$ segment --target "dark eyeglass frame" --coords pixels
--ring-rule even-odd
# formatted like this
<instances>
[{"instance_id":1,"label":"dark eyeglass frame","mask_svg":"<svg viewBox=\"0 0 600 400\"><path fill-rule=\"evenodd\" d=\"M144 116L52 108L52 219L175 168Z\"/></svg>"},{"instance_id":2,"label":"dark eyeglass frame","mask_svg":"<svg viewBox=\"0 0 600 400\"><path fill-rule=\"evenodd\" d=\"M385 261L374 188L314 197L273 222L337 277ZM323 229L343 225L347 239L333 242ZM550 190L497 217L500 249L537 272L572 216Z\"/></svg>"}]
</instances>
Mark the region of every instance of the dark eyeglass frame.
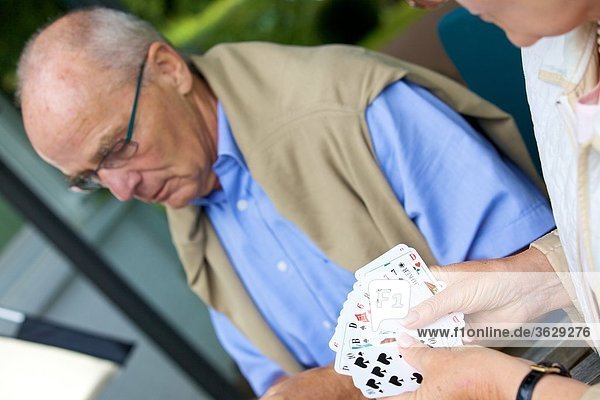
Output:
<instances>
[{"instance_id":1,"label":"dark eyeglass frame","mask_svg":"<svg viewBox=\"0 0 600 400\"><path fill-rule=\"evenodd\" d=\"M138 147L138 143L132 140L133 131L135 123L138 102L144 70L146 63L146 57L140 66L137 81L135 95L126 136L116 141L104 155L98 164L95 170L85 173L70 179L69 184L69 189L76 192L97 190L104 187L98 175L99 169L112 169L121 167L136 154Z\"/></svg>"}]
</instances>

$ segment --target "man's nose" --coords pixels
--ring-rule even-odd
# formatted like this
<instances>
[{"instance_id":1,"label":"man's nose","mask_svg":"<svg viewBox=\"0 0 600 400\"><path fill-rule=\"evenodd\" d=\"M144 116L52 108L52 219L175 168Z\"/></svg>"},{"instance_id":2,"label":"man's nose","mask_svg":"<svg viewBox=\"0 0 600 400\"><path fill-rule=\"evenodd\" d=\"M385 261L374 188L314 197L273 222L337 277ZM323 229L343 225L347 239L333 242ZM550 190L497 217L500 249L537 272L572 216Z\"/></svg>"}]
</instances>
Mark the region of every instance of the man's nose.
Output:
<instances>
[{"instance_id":1,"label":"man's nose","mask_svg":"<svg viewBox=\"0 0 600 400\"><path fill-rule=\"evenodd\" d=\"M117 168L118 169L102 169L98 171L98 175L103 185L110 190L113 195L120 201L126 201L132 199L135 193L136 188L141 181L142 177L137 171L129 171Z\"/></svg>"}]
</instances>

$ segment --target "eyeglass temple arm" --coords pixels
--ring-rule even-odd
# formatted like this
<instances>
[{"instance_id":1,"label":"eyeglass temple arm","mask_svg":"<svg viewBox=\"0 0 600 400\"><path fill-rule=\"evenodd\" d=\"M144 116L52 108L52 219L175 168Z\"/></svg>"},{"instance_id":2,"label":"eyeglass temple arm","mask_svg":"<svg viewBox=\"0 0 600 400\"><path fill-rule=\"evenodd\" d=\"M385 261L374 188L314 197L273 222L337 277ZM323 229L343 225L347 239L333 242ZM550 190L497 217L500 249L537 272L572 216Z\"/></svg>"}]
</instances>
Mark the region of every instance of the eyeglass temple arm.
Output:
<instances>
[{"instance_id":1,"label":"eyeglass temple arm","mask_svg":"<svg viewBox=\"0 0 600 400\"><path fill-rule=\"evenodd\" d=\"M125 140L126 143L130 143L132 135L134 126L139 95L143 76L143 71L146 63L146 59L140 66L134 100L131 120L130 118L127 134Z\"/></svg>"}]
</instances>

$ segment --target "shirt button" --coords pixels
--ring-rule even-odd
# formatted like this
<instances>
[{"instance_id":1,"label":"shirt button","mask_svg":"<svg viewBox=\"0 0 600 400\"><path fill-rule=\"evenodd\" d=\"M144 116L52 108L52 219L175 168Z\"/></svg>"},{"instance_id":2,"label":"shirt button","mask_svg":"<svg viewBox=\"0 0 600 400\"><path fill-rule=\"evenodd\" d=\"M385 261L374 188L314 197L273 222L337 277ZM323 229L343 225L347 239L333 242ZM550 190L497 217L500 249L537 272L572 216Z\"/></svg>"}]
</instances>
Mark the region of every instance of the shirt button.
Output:
<instances>
[{"instance_id":1,"label":"shirt button","mask_svg":"<svg viewBox=\"0 0 600 400\"><path fill-rule=\"evenodd\" d=\"M236 205L237 209L240 211L245 211L248 207L248 201L244 200L239 200Z\"/></svg>"},{"instance_id":2,"label":"shirt button","mask_svg":"<svg viewBox=\"0 0 600 400\"><path fill-rule=\"evenodd\" d=\"M288 265L283 261L281 261L277 263L277 269L282 272L286 272L288 268Z\"/></svg>"},{"instance_id":3,"label":"shirt button","mask_svg":"<svg viewBox=\"0 0 600 400\"><path fill-rule=\"evenodd\" d=\"M326 330L330 330L332 328L332 324L328 321L327 320L323 321L323 326Z\"/></svg>"}]
</instances>

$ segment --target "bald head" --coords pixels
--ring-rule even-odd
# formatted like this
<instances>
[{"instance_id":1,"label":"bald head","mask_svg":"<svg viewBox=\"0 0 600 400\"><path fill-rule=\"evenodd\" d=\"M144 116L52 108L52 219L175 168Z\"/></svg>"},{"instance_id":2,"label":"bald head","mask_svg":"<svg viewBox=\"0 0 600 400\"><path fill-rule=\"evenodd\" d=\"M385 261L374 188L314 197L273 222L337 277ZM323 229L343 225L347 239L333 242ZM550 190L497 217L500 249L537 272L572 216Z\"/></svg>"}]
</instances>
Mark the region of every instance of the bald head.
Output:
<instances>
[{"instance_id":1,"label":"bald head","mask_svg":"<svg viewBox=\"0 0 600 400\"><path fill-rule=\"evenodd\" d=\"M113 72L115 85L132 80L151 43L157 41L167 42L150 24L130 14L106 8L93 8L69 13L43 28L30 39L21 56L18 66L17 100L21 101L40 79L40 74L50 66L63 63L66 57L68 61L93 63L99 70Z\"/></svg>"}]
</instances>

